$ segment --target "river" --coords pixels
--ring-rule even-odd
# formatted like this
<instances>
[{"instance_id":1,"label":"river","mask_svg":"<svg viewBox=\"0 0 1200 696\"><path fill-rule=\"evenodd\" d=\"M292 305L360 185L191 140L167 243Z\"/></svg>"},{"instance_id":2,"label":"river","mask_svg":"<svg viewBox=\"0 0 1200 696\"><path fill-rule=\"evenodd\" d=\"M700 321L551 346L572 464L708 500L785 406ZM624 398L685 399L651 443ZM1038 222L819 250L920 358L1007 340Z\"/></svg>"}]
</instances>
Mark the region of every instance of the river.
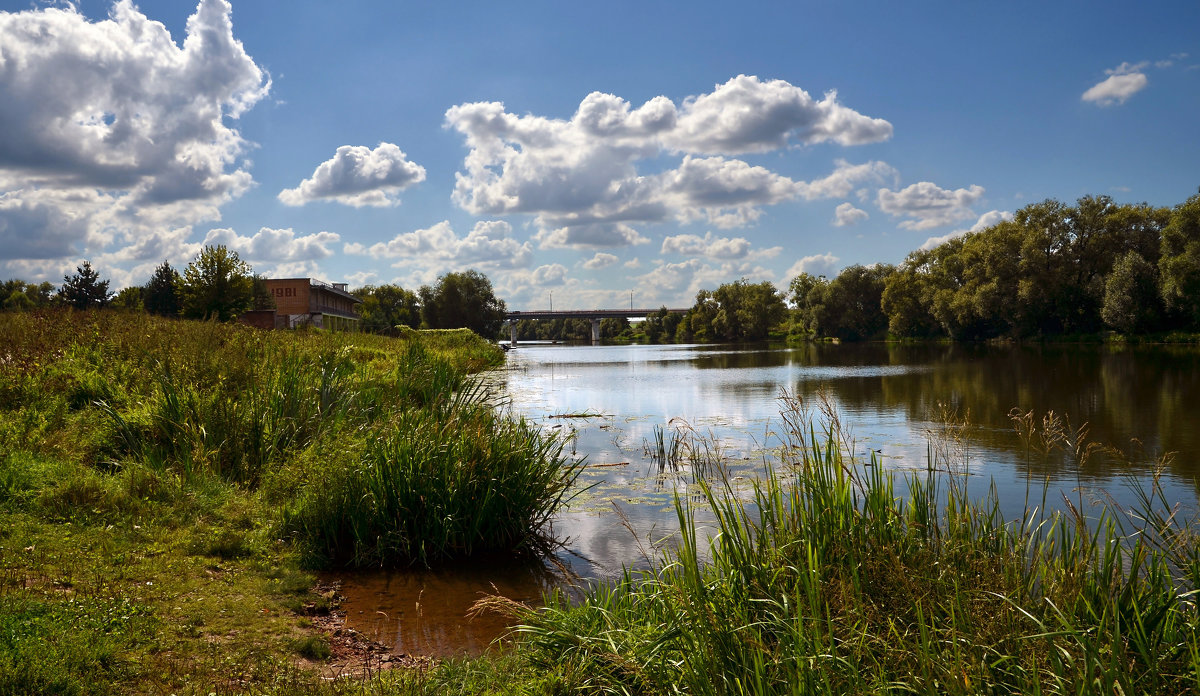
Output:
<instances>
[{"instance_id":1,"label":"river","mask_svg":"<svg viewBox=\"0 0 1200 696\"><path fill-rule=\"evenodd\" d=\"M787 393L811 410L819 423L822 402L837 412L859 461L874 461L899 473L926 470L932 450L983 495L993 484L1006 517L1021 516L1031 489L1039 503L1045 486L1048 501L1110 498L1121 504L1132 500L1132 486L1146 485L1158 462L1168 498L1190 508L1196 504L1200 443L1200 349L1171 347L908 345L877 344L782 347L702 345L575 346L523 344L509 353L507 366L486 376L515 416L528 418L566 438L567 450L587 463L578 485L586 488L554 522L554 533L566 542L554 565L477 564L434 572L359 573L340 575L348 625L392 647L396 653L439 655L480 652L505 628L502 616L464 617L473 602L487 592L535 604L546 590L576 580L616 577L624 567L645 567L676 530L675 496L688 495L694 474L686 459L678 470L657 458L659 438L667 450L675 440L693 448L703 462L719 459L733 485L747 490L780 444L780 396ZM1071 456L1032 453L1014 429L1013 411L1032 414L1040 432L1045 414L1052 412L1073 431L1086 424L1087 440L1119 448L1124 456L1096 454L1079 467Z\"/></svg>"}]
</instances>

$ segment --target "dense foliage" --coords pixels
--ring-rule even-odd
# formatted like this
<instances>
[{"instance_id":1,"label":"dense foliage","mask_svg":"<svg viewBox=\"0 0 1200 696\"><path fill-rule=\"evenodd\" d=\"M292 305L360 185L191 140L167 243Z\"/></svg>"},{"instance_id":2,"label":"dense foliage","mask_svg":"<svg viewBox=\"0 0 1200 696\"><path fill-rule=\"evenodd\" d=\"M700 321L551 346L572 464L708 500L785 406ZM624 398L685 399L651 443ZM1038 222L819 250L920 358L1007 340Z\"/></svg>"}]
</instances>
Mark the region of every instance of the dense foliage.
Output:
<instances>
[{"instance_id":1,"label":"dense foliage","mask_svg":"<svg viewBox=\"0 0 1200 696\"><path fill-rule=\"evenodd\" d=\"M354 295L362 301L359 312L362 330L385 335L398 335L400 326L415 328L421 325L421 315L420 300L416 293L394 284L386 284L378 286L367 285L353 291Z\"/></svg>"},{"instance_id":2,"label":"dense foliage","mask_svg":"<svg viewBox=\"0 0 1200 696\"><path fill-rule=\"evenodd\" d=\"M850 341L880 338L887 326L887 319L880 308L886 280L895 272L892 266L881 265L871 266L854 265L844 269L832 282L803 272L790 282L789 295L793 309L792 332L805 337L832 337Z\"/></svg>"},{"instance_id":3,"label":"dense foliage","mask_svg":"<svg viewBox=\"0 0 1200 696\"><path fill-rule=\"evenodd\" d=\"M1021 208L1012 219L912 252L898 267L885 264L848 266L832 279L801 273L789 283L785 313L771 284L742 281L699 292L693 308L682 318L663 311L647 318L642 330L650 342L759 340L775 329L806 339L833 338L850 341L888 338L951 338L957 340L1044 338L1098 334L1106 330L1135 334L1200 330L1200 197L1200 193L1172 210L1145 205L1117 204L1108 196L1085 196L1072 207L1052 199Z\"/></svg>"},{"instance_id":4,"label":"dense foliage","mask_svg":"<svg viewBox=\"0 0 1200 696\"><path fill-rule=\"evenodd\" d=\"M506 304L495 296L491 283L488 277L475 269L459 273L448 273L441 276L433 287L423 285L419 291L423 327L441 329L467 328L484 337L492 338L497 335L506 315Z\"/></svg>"},{"instance_id":5,"label":"dense foliage","mask_svg":"<svg viewBox=\"0 0 1200 696\"><path fill-rule=\"evenodd\" d=\"M161 316L177 316L181 310L180 295L180 290L183 280L180 274L165 260L155 270L151 278L143 288L143 305L146 312Z\"/></svg>"},{"instance_id":6,"label":"dense foliage","mask_svg":"<svg viewBox=\"0 0 1200 696\"><path fill-rule=\"evenodd\" d=\"M48 306L53 302L55 289L51 283L43 282L39 284L27 283L18 279L11 279L0 283L0 308L9 311L22 311L38 307Z\"/></svg>"},{"instance_id":7,"label":"dense foliage","mask_svg":"<svg viewBox=\"0 0 1200 696\"><path fill-rule=\"evenodd\" d=\"M1086 197L1070 207L1052 199L1020 209L1013 219L948 241L934 248L913 252L887 281L882 306L895 336L947 336L957 339L1052 336L1095 333L1107 328L1127 331L1193 328L1195 324L1182 312L1163 303L1175 281L1164 282L1173 259L1183 252L1173 250L1164 231L1168 224L1179 228L1178 218L1186 205L1173 212L1144 205L1118 205L1106 196ZM1178 267L1169 274L1177 278L1186 275Z\"/></svg>"},{"instance_id":8,"label":"dense foliage","mask_svg":"<svg viewBox=\"0 0 1200 696\"><path fill-rule=\"evenodd\" d=\"M199 319L214 318L220 321L228 321L237 317L253 307L255 292L252 270L248 263L241 260L236 251L229 250L223 245L204 247L183 272L183 281L179 288L180 314L185 317Z\"/></svg>"}]
</instances>

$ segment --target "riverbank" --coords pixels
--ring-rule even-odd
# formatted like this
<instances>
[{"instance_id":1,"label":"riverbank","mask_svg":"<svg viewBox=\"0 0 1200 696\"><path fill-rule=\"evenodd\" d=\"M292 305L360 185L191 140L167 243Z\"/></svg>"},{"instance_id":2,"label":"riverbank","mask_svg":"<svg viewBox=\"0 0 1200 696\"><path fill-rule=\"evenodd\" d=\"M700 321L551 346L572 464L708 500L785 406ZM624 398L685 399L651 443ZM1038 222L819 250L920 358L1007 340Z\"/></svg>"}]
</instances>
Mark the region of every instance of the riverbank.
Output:
<instances>
[{"instance_id":1,"label":"riverbank","mask_svg":"<svg viewBox=\"0 0 1200 696\"><path fill-rule=\"evenodd\" d=\"M0 693L128 693L291 692L317 689L339 674L363 676L383 666L420 665L429 661L392 655L340 624L336 588L318 587L313 570L325 567L426 565L488 553L537 555L546 542L542 527L569 490L575 468L560 455L561 446L529 424L501 416L470 373L503 363L503 351L468 332L415 332L398 339L322 332L264 332L237 325L169 320L138 314L56 311L0 316Z\"/></svg>"}]
</instances>

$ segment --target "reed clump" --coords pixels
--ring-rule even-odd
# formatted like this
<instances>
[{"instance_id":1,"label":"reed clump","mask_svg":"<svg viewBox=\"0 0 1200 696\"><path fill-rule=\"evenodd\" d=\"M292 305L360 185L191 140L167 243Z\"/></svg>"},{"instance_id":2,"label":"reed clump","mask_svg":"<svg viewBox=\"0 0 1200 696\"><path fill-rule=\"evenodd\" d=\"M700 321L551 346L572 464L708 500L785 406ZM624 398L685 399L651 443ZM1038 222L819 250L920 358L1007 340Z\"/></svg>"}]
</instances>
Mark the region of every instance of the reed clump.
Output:
<instances>
[{"instance_id":1,"label":"reed clump","mask_svg":"<svg viewBox=\"0 0 1200 696\"><path fill-rule=\"evenodd\" d=\"M499 416L493 408L462 397L439 410L406 410L372 433L361 452L324 472L285 515L281 528L298 538L323 566L331 563L357 565L433 564L490 552L536 552L548 542L542 532L564 500L580 469L563 455L563 442L547 436L531 423Z\"/></svg>"},{"instance_id":2,"label":"reed clump","mask_svg":"<svg viewBox=\"0 0 1200 696\"><path fill-rule=\"evenodd\" d=\"M778 462L745 498L721 481L697 483L714 518L709 529L702 528L686 496L677 500L682 539L651 571L627 572L621 581L592 589L581 603L553 595L545 609L519 611L520 653L534 669L554 670L566 689L597 693L778 694L802 693L1043 694L1195 694L1200 676L1200 620L1195 603L1200 554L1194 525L1168 504L1156 479L1143 489L1135 511L1108 505L1090 518L1069 504L1063 513L1046 513L1039 505L1023 520L1003 520L994 491L968 499L963 481L935 468L900 479L874 461L857 461L846 454L836 413L819 425L798 399L788 396L783 411L788 440Z\"/></svg>"}]
</instances>

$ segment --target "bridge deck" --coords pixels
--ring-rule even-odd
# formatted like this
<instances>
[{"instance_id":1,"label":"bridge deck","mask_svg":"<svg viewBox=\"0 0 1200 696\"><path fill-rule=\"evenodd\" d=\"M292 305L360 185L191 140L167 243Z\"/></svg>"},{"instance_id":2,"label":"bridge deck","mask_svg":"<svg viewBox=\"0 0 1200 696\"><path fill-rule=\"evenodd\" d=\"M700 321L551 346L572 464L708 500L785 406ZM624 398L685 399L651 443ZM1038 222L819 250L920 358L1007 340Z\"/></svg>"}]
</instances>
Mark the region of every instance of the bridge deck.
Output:
<instances>
[{"instance_id":1,"label":"bridge deck","mask_svg":"<svg viewBox=\"0 0 1200 696\"><path fill-rule=\"evenodd\" d=\"M562 310L552 311L548 310L516 311L507 312L506 316L508 320L529 319L542 319L575 318L588 319L645 317L659 312L662 308L653 308L651 309L604 309L582 310ZM667 308L667 313L678 314L685 314L689 308Z\"/></svg>"}]
</instances>

